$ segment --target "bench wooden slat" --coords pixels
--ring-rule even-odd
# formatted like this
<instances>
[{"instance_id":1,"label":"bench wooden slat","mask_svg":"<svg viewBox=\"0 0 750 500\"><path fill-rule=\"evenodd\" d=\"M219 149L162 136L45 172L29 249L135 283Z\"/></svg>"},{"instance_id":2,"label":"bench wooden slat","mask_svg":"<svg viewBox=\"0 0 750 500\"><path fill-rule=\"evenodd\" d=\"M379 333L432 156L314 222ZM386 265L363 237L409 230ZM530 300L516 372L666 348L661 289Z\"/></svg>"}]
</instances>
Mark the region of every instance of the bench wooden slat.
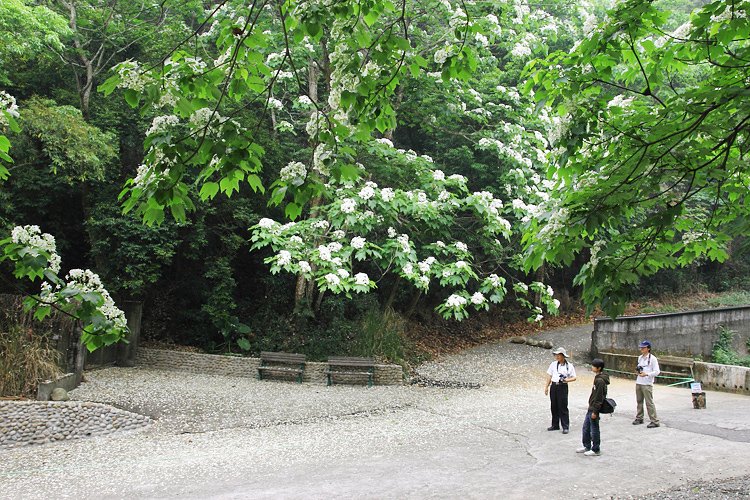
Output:
<instances>
[{"instance_id":1,"label":"bench wooden slat","mask_svg":"<svg viewBox=\"0 0 750 500\"><path fill-rule=\"evenodd\" d=\"M680 357L663 356L658 358L660 365L680 367L687 368L692 368L695 362L693 359Z\"/></svg>"},{"instance_id":2,"label":"bench wooden slat","mask_svg":"<svg viewBox=\"0 0 750 500\"><path fill-rule=\"evenodd\" d=\"M279 366L260 366L256 369L260 370L279 371L298 372L300 373L304 371L302 368L281 367Z\"/></svg>"},{"instance_id":3,"label":"bench wooden slat","mask_svg":"<svg viewBox=\"0 0 750 500\"><path fill-rule=\"evenodd\" d=\"M328 374L339 374L360 375L371 375L373 371L359 372L352 371L334 370L327 370L323 373Z\"/></svg>"},{"instance_id":4,"label":"bench wooden slat","mask_svg":"<svg viewBox=\"0 0 750 500\"><path fill-rule=\"evenodd\" d=\"M306 358L304 354L289 353L273 352L261 352L261 357L260 355L262 361L278 362L299 363L304 363Z\"/></svg>"},{"instance_id":5,"label":"bench wooden slat","mask_svg":"<svg viewBox=\"0 0 750 500\"><path fill-rule=\"evenodd\" d=\"M376 361L372 358L352 357L329 357L328 362L329 366L374 366Z\"/></svg>"}]
</instances>

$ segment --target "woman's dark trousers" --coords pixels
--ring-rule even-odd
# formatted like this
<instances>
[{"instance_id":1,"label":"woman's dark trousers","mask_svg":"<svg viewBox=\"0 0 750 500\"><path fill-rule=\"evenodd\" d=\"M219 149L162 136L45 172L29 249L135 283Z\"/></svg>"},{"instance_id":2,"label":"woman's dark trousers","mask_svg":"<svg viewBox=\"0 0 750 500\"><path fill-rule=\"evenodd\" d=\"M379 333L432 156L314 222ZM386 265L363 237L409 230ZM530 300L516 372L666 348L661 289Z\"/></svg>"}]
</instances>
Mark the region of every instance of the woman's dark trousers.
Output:
<instances>
[{"instance_id":1,"label":"woman's dark trousers","mask_svg":"<svg viewBox=\"0 0 750 500\"><path fill-rule=\"evenodd\" d=\"M550 394L552 421L552 428L558 428L561 426L564 430L569 428L568 392L568 384L562 383L564 384L552 384L550 388Z\"/></svg>"}]
</instances>

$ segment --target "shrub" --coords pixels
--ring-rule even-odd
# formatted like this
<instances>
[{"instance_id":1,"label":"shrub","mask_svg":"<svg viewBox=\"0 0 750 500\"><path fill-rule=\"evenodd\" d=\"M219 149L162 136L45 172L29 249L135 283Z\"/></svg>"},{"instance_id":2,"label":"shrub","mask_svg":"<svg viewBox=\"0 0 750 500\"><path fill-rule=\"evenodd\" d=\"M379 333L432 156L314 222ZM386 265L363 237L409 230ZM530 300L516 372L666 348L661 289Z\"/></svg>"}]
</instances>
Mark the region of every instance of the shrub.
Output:
<instances>
[{"instance_id":1,"label":"shrub","mask_svg":"<svg viewBox=\"0 0 750 500\"><path fill-rule=\"evenodd\" d=\"M50 345L45 336L32 334L30 330L16 326L4 328L0 333L0 396L33 396L36 392L38 384L43 380L56 378L62 374L57 363L60 353Z\"/></svg>"},{"instance_id":2,"label":"shrub","mask_svg":"<svg viewBox=\"0 0 750 500\"><path fill-rule=\"evenodd\" d=\"M713 362L726 365L745 366L750 368L750 356L742 357L732 348L732 343L734 332L723 327L720 328L719 338L714 344L712 354Z\"/></svg>"}]
</instances>

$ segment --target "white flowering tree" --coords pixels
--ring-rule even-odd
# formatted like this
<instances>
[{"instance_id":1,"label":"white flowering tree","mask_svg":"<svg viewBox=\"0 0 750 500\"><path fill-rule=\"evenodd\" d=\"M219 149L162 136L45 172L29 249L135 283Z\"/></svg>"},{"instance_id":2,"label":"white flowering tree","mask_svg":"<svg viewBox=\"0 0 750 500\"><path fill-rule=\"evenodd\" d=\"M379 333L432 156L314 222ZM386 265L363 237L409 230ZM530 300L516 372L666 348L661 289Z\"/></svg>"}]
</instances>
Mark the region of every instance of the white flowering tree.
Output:
<instances>
[{"instance_id":1,"label":"white flowering tree","mask_svg":"<svg viewBox=\"0 0 750 500\"><path fill-rule=\"evenodd\" d=\"M388 139L373 143L373 136L391 136L396 126L396 106L407 81L424 76L447 86L443 93L450 98L452 81L467 81L485 56L492 66L492 45L501 43L519 68L534 51L542 49L558 27L524 2L514 2L513 18L519 23L550 24L544 35L535 39L522 30L502 32L498 16L475 4L448 0L422 2L290 0L275 4L268 2L225 2L211 11L192 42L201 49L188 52L186 45L170 53L158 67L145 67L134 61L125 62L101 88L107 94L121 88L129 104L155 116L146 137L144 162L121 194L126 211L136 210L148 224L161 222L166 209L180 221L194 205L191 191L195 185L201 200L211 200L221 192L229 196L245 184L258 193L264 191L261 172L264 151L255 137L255 129L270 124L276 133L300 135L311 154L289 162L270 185L272 204L283 204L291 224L264 219L252 231L256 247L272 246L271 270L298 274L298 297L313 295L309 283L315 284L320 292L347 293L370 291L383 276L391 272L423 291L441 286L447 297L437 309L446 317L462 319L471 308L484 309L506 297L506 287L497 270L512 260L510 218L525 216L544 188L538 173L546 168L546 140L537 129L520 127L517 120L491 128L500 132L477 134L478 149L489 150L518 169L511 174L515 186L523 179L523 192L514 203L505 203L490 191L469 191L464 176L449 176L416 153L396 150ZM517 90L494 85L491 92L501 95L485 106L483 96L460 84L461 99L450 105L480 129L492 123L493 109L501 116L521 103ZM410 185L394 186L373 174L373 165L361 163L370 154L394 170L401 168L414 173ZM532 319L539 319L543 307L555 313L558 304L547 287L534 283L531 290L543 296L542 302L528 303ZM513 288L522 297L530 288ZM532 115L527 101L523 112Z\"/></svg>"},{"instance_id":2,"label":"white flowering tree","mask_svg":"<svg viewBox=\"0 0 750 500\"><path fill-rule=\"evenodd\" d=\"M0 263L7 261L13 264L13 275L19 280L41 281L40 293L27 295L24 303L28 310L34 310L34 317L42 321L54 309L77 319L82 327L81 340L89 351L120 341L126 336L128 331L124 314L116 305L96 274L88 270L71 269L64 278L59 277L61 258L57 253L55 239L49 234L41 232L38 226L16 226L12 231L10 237L0 240Z\"/></svg>"},{"instance_id":3,"label":"white flowering tree","mask_svg":"<svg viewBox=\"0 0 750 500\"><path fill-rule=\"evenodd\" d=\"M525 238L529 270L547 261L569 264L578 253L588 258L575 281L583 286L585 302L591 306L599 304L610 314L622 312L631 287L639 278L663 269L687 265L699 259L723 261L728 255L728 242L747 233L748 216L747 189L750 173L746 163L750 110L746 98L750 1L711 2L696 8L685 20L651 2L632 0L619 2L600 25L589 24L586 36L572 51L552 54L547 61L538 63L530 81L541 104L548 104L566 123L553 169L556 183L552 196L529 222Z\"/></svg>"},{"instance_id":4,"label":"white flowering tree","mask_svg":"<svg viewBox=\"0 0 750 500\"><path fill-rule=\"evenodd\" d=\"M484 273L477 257L490 255L498 259L511 235L511 225L504 216L511 208L488 192L468 192L466 178L460 175L446 176L443 171L435 168L431 158L417 155L414 151L396 150L388 139L381 139L373 142L371 153L383 156L391 167L411 171L415 189L381 187L375 182L364 179L329 185L315 211L316 215L284 224L264 217L253 229L254 248L270 246L276 254L266 259L272 273L287 272L300 275L316 283L320 300L325 292L349 294L370 291L389 272L424 292L437 288L443 290L445 298L435 310L446 318L463 319L473 310L487 310L490 304L502 302L507 293L506 278L493 273ZM531 290L543 294L544 312L556 313L559 306L551 288L532 282ZM523 297L530 291L527 285L520 283L514 289L523 304L531 310L531 320L542 320L543 310ZM290 164L286 173L304 174L304 165ZM472 248L456 237L472 240Z\"/></svg>"}]
</instances>

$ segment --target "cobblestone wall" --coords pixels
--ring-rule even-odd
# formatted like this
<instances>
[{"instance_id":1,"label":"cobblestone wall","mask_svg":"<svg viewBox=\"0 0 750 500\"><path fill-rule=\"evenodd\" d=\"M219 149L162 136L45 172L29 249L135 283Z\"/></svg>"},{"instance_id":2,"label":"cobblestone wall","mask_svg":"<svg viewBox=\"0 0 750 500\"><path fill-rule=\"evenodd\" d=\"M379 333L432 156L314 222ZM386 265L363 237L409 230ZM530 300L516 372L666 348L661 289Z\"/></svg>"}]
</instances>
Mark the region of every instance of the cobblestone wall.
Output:
<instances>
[{"instance_id":1,"label":"cobblestone wall","mask_svg":"<svg viewBox=\"0 0 750 500\"><path fill-rule=\"evenodd\" d=\"M136 362L140 365L169 369L188 371L194 373L200 373L257 378L257 368L260 364L260 358L217 355L155 349L139 348ZM374 385L400 385L404 383L403 368L398 365L375 365ZM303 378L304 382L316 384L326 384L325 370L328 365L324 362L306 362ZM295 380L295 376L280 374L269 374L268 378ZM346 380L347 383L366 383L366 376L355 380Z\"/></svg>"},{"instance_id":2,"label":"cobblestone wall","mask_svg":"<svg viewBox=\"0 0 750 500\"><path fill-rule=\"evenodd\" d=\"M252 358L206 354L156 349L139 348L136 360L137 365L153 366L160 368L182 370L193 373L214 374L243 377L256 377L260 359Z\"/></svg>"},{"instance_id":3,"label":"cobblestone wall","mask_svg":"<svg viewBox=\"0 0 750 500\"><path fill-rule=\"evenodd\" d=\"M61 441L108 434L118 431L133 430L147 426L152 422L150 418L98 403L74 401L66 402L0 401L0 449Z\"/></svg>"}]
</instances>

